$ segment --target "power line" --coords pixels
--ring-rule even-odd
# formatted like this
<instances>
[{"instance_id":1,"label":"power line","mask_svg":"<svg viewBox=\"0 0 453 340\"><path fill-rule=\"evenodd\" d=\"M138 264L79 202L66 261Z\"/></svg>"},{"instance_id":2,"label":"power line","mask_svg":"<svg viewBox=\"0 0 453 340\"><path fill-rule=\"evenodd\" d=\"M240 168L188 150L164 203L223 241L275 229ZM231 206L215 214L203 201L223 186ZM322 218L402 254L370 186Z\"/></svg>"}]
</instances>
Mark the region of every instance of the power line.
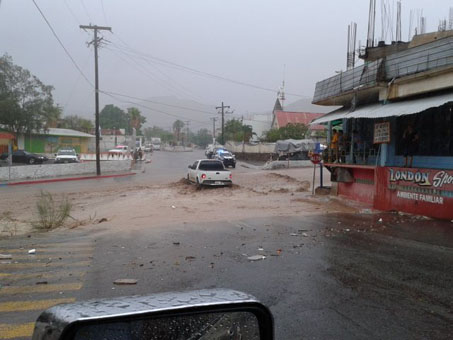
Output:
<instances>
[{"instance_id":1,"label":"power line","mask_svg":"<svg viewBox=\"0 0 453 340\"><path fill-rule=\"evenodd\" d=\"M110 94L127 98L131 99L140 100L142 101L160 105L177 108L182 109L190 110L191 111L205 113L210 115L215 114L212 112L195 109L183 106L168 104L156 101L150 100L124 94L114 92L110 91L99 91L105 94Z\"/></svg>"},{"instance_id":2,"label":"power line","mask_svg":"<svg viewBox=\"0 0 453 340\"><path fill-rule=\"evenodd\" d=\"M61 47L62 47L66 54L70 59L73 64L82 76L88 83L93 89L95 87L92 83L84 73L71 55L61 40L58 36L56 32L46 17L43 12L38 5L35 0L32 0L34 4L43 18L50 29L52 33L57 40Z\"/></svg>"},{"instance_id":3,"label":"power line","mask_svg":"<svg viewBox=\"0 0 453 340\"><path fill-rule=\"evenodd\" d=\"M73 11L70 7L68 3L67 4L67 0L65 0L63 1L66 7L78 25L79 25L80 21Z\"/></svg>"},{"instance_id":4,"label":"power line","mask_svg":"<svg viewBox=\"0 0 453 340\"><path fill-rule=\"evenodd\" d=\"M154 60L156 62L166 66L175 68L175 69L187 71L195 74L212 78L219 80L226 81L232 83L257 89L275 93L278 93L278 90L268 88L261 86L240 81L199 70L179 64L160 58L151 55L146 53L141 52L132 48L128 47L130 53ZM285 94L300 97L305 97L299 94L288 93ZM125 43L115 34L115 36L127 46L129 46ZM121 48L118 45L117 48Z\"/></svg>"},{"instance_id":5,"label":"power line","mask_svg":"<svg viewBox=\"0 0 453 340\"><path fill-rule=\"evenodd\" d=\"M147 109L153 111L169 116L180 119L187 119L187 117L177 115L173 114L150 107L136 102L125 100L119 98L115 95L104 91L98 91L118 101L125 103L136 105ZM194 119L190 119L191 121L196 122L202 124L206 124L206 122L199 121Z\"/></svg>"},{"instance_id":6,"label":"power line","mask_svg":"<svg viewBox=\"0 0 453 340\"><path fill-rule=\"evenodd\" d=\"M168 83L183 94L183 96L188 96L192 99L196 101L200 101L199 97L189 90L184 86L180 84L171 77L166 73L161 70L156 64L151 62L147 59L144 57L140 57L140 59L141 59L160 73L165 77L168 79ZM131 47L122 39L119 36L115 35L116 38L128 49L133 50L133 48ZM122 50L122 47L121 47L114 43L111 43L115 46L124 54L128 56L131 60L135 60L129 54ZM177 85L181 89L181 90L177 89ZM173 82L176 85L172 85Z\"/></svg>"},{"instance_id":7,"label":"power line","mask_svg":"<svg viewBox=\"0 0 453 340\"><path fill-rule=\"evenodd\" d=\"M185 94L180 90L173 85L160 78L154 74L149 70L142 65L141 65L134 59L128 54L123 51L119 51L109 48L105 49L114 53L119 58L130 65L135 68L140 68L139 72L141 76L142 75L147 75L151 79L166 88L171 92L179 96L188 96ZM129 59L127 60L122 57L118 54L118 52L122 53ZM193 97L190 94L189 97ZM134 65L130 64L133 63Z\"/></svg>"},{"instance_id":8,"label":"power line","mask_svg":"<svg viewBox=\"0 0 453 340\"><path fill-rule=\"evenodd\" d=\"M80 0L80 1L85 12L87 16L91 23L93 21L86 6L85 5L84 0Z\"/></svg>"},{"instance_id":9,"label":"power line","mask_svg":"<svg viewBox=\"0 0 453 340\"><path fill-rule=\"evenodd\" d=\"M106 25L107 23L108 25L108 22L104 6L104 2L103 0L99 0L101 1L101 6L104 19Z\"/></svg>"}]
</instances>

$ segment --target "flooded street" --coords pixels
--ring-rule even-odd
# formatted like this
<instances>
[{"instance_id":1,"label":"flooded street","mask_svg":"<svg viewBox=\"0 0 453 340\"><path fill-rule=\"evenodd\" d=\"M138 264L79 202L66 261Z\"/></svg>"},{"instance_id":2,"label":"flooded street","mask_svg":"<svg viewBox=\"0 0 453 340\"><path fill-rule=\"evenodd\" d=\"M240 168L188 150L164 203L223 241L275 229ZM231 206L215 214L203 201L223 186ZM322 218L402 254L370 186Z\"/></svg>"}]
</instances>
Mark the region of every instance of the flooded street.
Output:
<instances>
[{"instance_id":1,"label":"flooded street","mask_svg":"<svg viewBox=\"0 0 453 340\"><path fill-rule=\"evenodd\" d=\"M199 189L182 179L171 182L147 180L148 168L129 183L116 186L101 183L97 191L87 190L82 186L67 194L73 204L73 219L68 227L46 233L32 233L0 240L0 253L11 253L12 259L1 264L3 294L0 289L0 316L9 324L25 324L34 320L48 304L96 298L209 288L231 288L253 294L267 306L274 314L277 339L382 339L387 338L410 339L450 339L453 334L453 230L451 222L437 221L409 215L375 213L363 206L327 196L311 196L310 185L311 169L264 171L240 167L233 173L235 184L232 188ZM20 312L12 311L11 301L33 301L34 306ZM117 286L112 282L119 279L138 280L135 285ZM27 249L36 249L36 256L26 256ZM24 204L18 194L15 205ZM52 189L58 195L58 185Z\"/></svg>"}]
</instances>

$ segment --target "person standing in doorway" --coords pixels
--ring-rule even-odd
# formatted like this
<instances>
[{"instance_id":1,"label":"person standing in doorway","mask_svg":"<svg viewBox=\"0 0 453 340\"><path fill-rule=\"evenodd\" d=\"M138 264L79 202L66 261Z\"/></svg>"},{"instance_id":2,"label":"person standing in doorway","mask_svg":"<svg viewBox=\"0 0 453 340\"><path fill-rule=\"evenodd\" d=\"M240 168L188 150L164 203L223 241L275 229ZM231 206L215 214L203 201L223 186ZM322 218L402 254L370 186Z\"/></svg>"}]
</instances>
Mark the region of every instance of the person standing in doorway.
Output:
<instances>
[{"instance_id":1,"label":"person standing in doorway","mask_svg":"<svg viewBox=\"0 0 453 340\"><path fill-rule=\"evenodd\" d=\"M403 134L402 143L403 141L404 153L405 163L404 167L407 167L412 168L414 154L417 153L418 149L419 136L418 135L414 128L409 124L406 128Z\"/></svg>"},{"instance_id":2,"label":"person standing in doorway","mask_svg":"<svg viewBox=\"0 0 453 340\"><path fill-rule=\"evenodd\" d=\"M333 129L332 131L333 133L330 146L330 153L329 162L338 160L338 149L339 135L336 129ZM332 157L334 154L336 158L332 159Z\"/></svg>"}]
</instances>

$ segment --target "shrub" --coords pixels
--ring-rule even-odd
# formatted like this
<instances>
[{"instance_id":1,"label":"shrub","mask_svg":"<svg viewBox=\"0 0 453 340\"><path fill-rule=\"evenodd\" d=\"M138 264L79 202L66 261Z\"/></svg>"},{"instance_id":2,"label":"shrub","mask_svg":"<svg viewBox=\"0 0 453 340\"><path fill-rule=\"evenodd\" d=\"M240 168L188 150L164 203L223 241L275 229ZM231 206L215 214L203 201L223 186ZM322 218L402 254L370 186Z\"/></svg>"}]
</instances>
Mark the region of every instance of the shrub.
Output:
<instances>
[{"instance_id":1,"label":"shrub","mask_svg":"<svg viewBox=\"0 0 453 340\"><path fill-rule=\"evenodd\" d=\"M60 203L56 202L53 197L49 192L41 191L40 196L36 204L38 216L38 220L34 223L34 227L38 229L45 230L50 230L62 226L67 218L70 217L72 206L68 199L64 197L63 198Z\"/></svg>"}]
</instances>

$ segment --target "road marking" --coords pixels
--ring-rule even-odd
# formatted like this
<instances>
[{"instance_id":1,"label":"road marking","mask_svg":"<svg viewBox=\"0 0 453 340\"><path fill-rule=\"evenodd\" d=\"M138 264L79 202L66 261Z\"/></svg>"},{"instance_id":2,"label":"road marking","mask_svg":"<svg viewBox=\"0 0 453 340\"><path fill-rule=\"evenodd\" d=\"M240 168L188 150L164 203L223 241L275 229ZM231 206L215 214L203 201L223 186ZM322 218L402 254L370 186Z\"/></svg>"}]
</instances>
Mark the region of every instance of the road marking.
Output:
<instances>
[{"instance_id":1,"label":"road marking","mask_svg":"<svg viewBox=\"0 0 453 340\"><path fill-rule=\"evenodd\" d=\"M78 253L86 251L94 251L94 245L87 245L83 247L81 246L74 247L69 244L64 247L51 247L47 248L37 247L30 246L29 248L25 249L11 248L13 249L4 248L0 248L0 254L14 254L19 253L27 255L29 249L36 249L36 254L43 253Z\"/></svg>"},{"instance_id":2,"label":"road marking","mask_svg":"<svg viewBox=\"0 0 453 340\"><path fill-rule=\"evenodd\" d=\"M27 260L34 260L51 259L60 261L73 258L85 258L92 257L94 253L90 252L85 252L87 253L65 254L58 254L34 255L12 255L12 259L5 261Z\"/></svg>"},{"instance_id":3,"label":"road marking","mask_svg":"<svg viewBox=\"0 0 453 340\"><path fill-rule=\"evenodd\" d=\"M23 273L18 274L6 273L0 273L0 279L8 279L9 281L14 280L18 280L34 278L41 278L46 279L66 277L77 278L83 277L86 273L82 271L68 272L70 271L65 271L63 272L55 272L51 273L47 272Z\"/></svg>"},{"instance_id":4,"label":"road marking","mask_svg":"<svg viewBox=\"0 0 453 340\"><path fill-rule=\"evenodd\" d=\"M50 261L52 262L39 262L17 263L0 263L0 270L21 269L26 269L40 267L74 267L89 266L91 263L91 261L82 261L69 263L67 262L56 262Z\"/></svg>"},{"instance_id":5,"label":"road marking","mask_svg":"<svg viewBox=\"0 0 453 340\"><path fill-rule=\"evenodd\" d=\"M24 294L41 293L69 291L79 290L83 287L81 283L69 283L65 284L49 284L45 285L23 286L5 286L0 289L0 295L19 294Z\"/></svg>"},{"instance_id":6,"label":"road marking","mask_svg":"<svg viewBox=\"0 0 453 340\"><path fill-rule=\"evenodd\" d=\"M32 323L16 324L0 324L0 339L11 339L15 338L26 337L30 338L33 332L35 323L31 322Z\"/></svg>"},{"instance_id":7,"label":"road marking","mask_svg":"<svg viewBox=\"0 0 453 340\"><path fill-rule=\"evenodd\" d=\"M72 303L77 300L74 298L66 298L64 299L56 299L40 300L20 301L16 301L10 302L0 303L0 313L17 312L21 311L40 310L45 310L56 305L64 303Z\"/></svg>"}]
</instances>

